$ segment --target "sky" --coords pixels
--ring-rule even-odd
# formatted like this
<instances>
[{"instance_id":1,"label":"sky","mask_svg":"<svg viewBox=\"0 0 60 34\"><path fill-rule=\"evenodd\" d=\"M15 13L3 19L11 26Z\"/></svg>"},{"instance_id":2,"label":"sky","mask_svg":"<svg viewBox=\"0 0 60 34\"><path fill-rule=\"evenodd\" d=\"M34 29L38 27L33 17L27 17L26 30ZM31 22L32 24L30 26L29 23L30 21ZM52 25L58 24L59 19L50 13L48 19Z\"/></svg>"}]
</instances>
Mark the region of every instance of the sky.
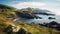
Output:
<instances>
[{"instance_id":1,"label":"sky","mask_svg":"<svg viewBox=\"0 0 60 34\"><path fill-rule=\"evenodd\" d=\"M19 9L24 8L30 7L35 8L45 9L50 11L56 14L56 15L60 15L60 0L0 0L0 4L4 4L7 5L12 6Z\"/></svg>"}]
</instances>

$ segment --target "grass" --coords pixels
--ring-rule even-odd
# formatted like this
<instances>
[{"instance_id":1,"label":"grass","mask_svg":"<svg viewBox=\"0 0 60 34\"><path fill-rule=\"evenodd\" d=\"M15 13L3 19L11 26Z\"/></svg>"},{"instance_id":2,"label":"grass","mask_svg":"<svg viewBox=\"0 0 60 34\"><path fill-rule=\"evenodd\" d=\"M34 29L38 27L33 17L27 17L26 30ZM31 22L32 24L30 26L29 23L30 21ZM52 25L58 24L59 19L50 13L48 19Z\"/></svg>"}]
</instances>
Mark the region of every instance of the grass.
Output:
<instances>
[{"instance_id":1,"label":"grass","mask_svg":"<svg viewBox=\"0 0 60 34\"><path fill-rule=\"evenodd\" d=\"M9 24L13 24L17 27L26 29L27 31L32 33L33 34L52 34L50 33L54 34L57 34L59 31L56 30L51 28L45 27L40 25L34 24L29 24L21 22L14 22L10 20L7 20L6 16L5 16L1 14L0 13L1 18L0 16L0 26L1 24L0 29L2 28L2 29L6 28ZM1 30L0 34L1 32L4 33L1 29L0 32ZM4 17L5 17L5 18L4 19Z\"/></svg>"},{"instance_id":2,"label":"grass","mask_svg":"<svg viewBox=\"0 0 60 34\"><path fill-rule=\"evenodd\" d=\"M19 24L18 24L20 28L25 28L26 29L33 34L56 34L60 31L58 31L54 29L45 27L40 25L32 24L28 25L28 24L23 23L24 25L20 25L23 24L21 23Z\"/></svg>"}]
</instances>

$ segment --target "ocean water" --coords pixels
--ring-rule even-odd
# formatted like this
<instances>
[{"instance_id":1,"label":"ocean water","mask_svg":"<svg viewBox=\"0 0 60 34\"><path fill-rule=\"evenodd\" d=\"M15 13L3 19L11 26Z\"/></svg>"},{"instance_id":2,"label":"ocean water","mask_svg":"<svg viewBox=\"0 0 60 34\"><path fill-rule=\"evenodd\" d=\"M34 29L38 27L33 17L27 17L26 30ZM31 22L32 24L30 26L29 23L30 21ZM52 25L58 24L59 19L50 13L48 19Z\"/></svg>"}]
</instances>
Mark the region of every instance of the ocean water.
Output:
<instances>
[{"instance_id":1,"label":"ocean water","mask_svg":"<svg viewBox=\"0 0 60 34\"><path fill-rule=\"evenodd\" d=\"M50 16L45 15L41 15L37 14L35 15L43 18L41 19L35 19L37 18L31 19L22 18L18 18L14 21L19 21L29 23L35 22L33 23L39 23L43 24L44 23L48 23L52 21L56 21L56 22L60 23L60 15L54 15L56 16L48 15ZM52 17L57 19L48 19L48 17Z\"/></svg>"}]
</instances>

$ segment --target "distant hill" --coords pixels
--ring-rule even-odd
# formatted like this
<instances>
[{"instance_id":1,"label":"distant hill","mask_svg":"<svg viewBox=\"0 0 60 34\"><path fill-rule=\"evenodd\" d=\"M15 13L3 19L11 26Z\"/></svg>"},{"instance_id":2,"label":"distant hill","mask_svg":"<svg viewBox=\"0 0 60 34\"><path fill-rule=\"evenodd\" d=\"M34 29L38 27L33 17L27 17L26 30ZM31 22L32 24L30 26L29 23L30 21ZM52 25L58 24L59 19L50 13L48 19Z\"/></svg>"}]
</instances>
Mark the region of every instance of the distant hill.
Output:
<instances>
[{"instance_id":1,"label":"distant hill","mask_svg":"<svg viewBox=\"0 0 60 34\"><path fill-rule=\"evenodd\" d=\"M0 4L0 9L8 9L12 10L16 8L8 6L6 5Z\"/></svg>"},{"instance_id":2,"label":"distant hill","mask_svg":"<svg viewBox=\"0 0 60 34\"><path fill-rule=\"evenodd\" d=\"M23 11L27 12L26 11L29 13L36 14L47 15L56 15L54 14L50 11L48 10L44 10L37 8L33 8L27 7L29 8L23 8L18 11L20 11L25 12Z\"/></svg>"}]
</instances>

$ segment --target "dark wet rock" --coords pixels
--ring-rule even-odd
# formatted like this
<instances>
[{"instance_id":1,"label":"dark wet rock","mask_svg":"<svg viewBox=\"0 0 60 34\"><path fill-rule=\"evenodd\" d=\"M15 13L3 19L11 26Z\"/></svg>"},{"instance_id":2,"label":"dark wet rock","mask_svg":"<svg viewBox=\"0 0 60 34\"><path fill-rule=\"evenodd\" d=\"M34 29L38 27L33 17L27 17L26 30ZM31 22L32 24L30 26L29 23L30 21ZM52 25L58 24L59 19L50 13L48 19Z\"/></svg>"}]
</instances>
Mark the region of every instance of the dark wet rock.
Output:
<instances>
[{"instance_id":1,"label":"dark wet rock","mask_svg":"<svg viewBox=\"0 0 60 34\"><path fill-rule=\"evenodd\" d=\"M47 19L55 19L57 18L50 17Z\"/></svg>"},{"instance_id":2,"label":"dark wet rock","mask_svg":"<svg viewBox=\"0 0 60 34\"><path fill-rule=\"evenodd\" d=\"M57 25L59 24L55 21L53 21L48 24L52 25L56 25L57 23Z\"/></svg>"},{"instance_id":3,"label":"dark wet rock","mask_svg":"<svg viewBox=\"0 0 60 34\"><path fill-rule=\"evenodd\" d=\"M58 23L54 21L53 21L49 23L48 22L47 26L52 27L57 27Z\"/></svg>"},{"instance_id":4,"label":"dark wet rock","mask_svg":"<svg viewBox=\"0 0 60 34\"><path fill-rule=\"evenodd\" d=\"M25 29L21 28L20 29L17 33L18 34L31 34L31 33L26 31Z\"/></svg>"},{"instance_id":5,"label":"dark wet rock","mask_svg":"<svg viewBox=\"0 0 60 34\"><path fill-rule=\"evenodd\" d=\"M49 23L39 24L41 23L37 24L43 26L50 28L53 28L57 30L60 30L60 23L56 22L57 21L53 21Z\"/></svg>"},{"instance_id":6,"label":"dark wet rock","mask_svg":"<svg viewBox=\"0 0 60 34\"><path fill-rule=\"evenodd\" d=\"M49 26L53 28L59 29L60 31L60 24L57 22L53 21L49 23Z\"/></svg>"},{"instance_id":7,"label":"dark wet rock","mask_svg":"<svg viewBox=\"0 0 60 34\"><path fill-rule=\"evenodd\" d=\"M21 28L17 33L18 34L26 34L26 31L25 30Z\"/></svg>"}]
</instances>

